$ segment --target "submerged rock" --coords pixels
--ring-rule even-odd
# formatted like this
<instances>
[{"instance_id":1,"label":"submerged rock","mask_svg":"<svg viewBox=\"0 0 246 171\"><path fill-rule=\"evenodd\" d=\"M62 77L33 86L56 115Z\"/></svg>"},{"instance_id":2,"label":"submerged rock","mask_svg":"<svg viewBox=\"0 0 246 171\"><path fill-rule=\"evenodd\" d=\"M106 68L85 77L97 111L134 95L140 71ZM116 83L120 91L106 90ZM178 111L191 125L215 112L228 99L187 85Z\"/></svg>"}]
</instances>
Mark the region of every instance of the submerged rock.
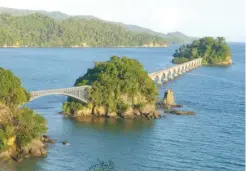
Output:
<instances>
[{"instance_id":1,"label":"submerged rock","mask_svg":"<svg viewBox=\"0 0 246 171\"><path fill-rule=\"evenodd\" d=\"M68 141L66 141L66 140L61 143L64 145L68 145L69 144Z\"/></svg>"},{"instance_id":2,"label":"submerged rock","mask_svg":"<svg viewBox=\"0 0 246 171\"><path fill-rule=\"evenodd\" d=\"M24 158L24 157L18 154L14 156L11 156L12 159L17 162L22 162Z\"/></svg>"},{"instance_id":3,"label":"submerged rock","mask_svg":"<svg viewBox=\"0 0 246 171\"><path fill-rule=\"evenodd\" d=\"M191 111L187 111L175 110L171 110L170 112L171 114L182 115L195 115L195 112Z\"/></svg>"},{"instance_id":4,"label":"submerged rock","mask_svg":"<svg viewBox=\"0 0 246 171\"><path fill-rule=\"evenodd\" d=\"M56 141L52 139L47 135L42 135L44 136L41 136L40 140L43 142L50 143L55 143Z\"/></svg>"}]
</instances>

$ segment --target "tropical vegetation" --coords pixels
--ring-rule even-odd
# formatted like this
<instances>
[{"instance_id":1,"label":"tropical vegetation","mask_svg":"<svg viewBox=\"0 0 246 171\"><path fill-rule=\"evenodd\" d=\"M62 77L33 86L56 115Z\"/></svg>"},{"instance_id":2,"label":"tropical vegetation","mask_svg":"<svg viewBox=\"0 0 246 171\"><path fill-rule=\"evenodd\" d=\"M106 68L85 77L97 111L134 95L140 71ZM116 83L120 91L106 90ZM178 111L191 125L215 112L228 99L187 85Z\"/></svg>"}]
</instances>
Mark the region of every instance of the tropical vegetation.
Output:
<instances>
[{"instance_id":1,"label":"tropical vegetation","mask_svg":"<svg viewBox=\"0 0 246 171\"><path fill-rule=\"evenodd\" d=\"M108 22L94 18L89 19L77 17L73 17L62 20L56 20L48 16L37 13L24 16L14 16L7 14L0 14L0 46L14 46L21 47L19 46L38 47L69 47L73 46L77 47L110 47L133 46L162 46L167 44L167 40L159 36L152 35L147 33L143 33L131 31L120 25Z\"/></svg>"},{"instance_id":2,"label":"tropical vegetation","mask_svg":"<svg viewBox=\"0 0 246 171\"><path fill-rule=\"evenodd\" d=\"M32 110L25 107L19 106L24 103L28 100L29 96L26 90L22 87L20 79L14 75L11 71L1 68L0 69L0 152L13 148L20 149L26 145L34 139L39 137L43 133L47 131L46 125L46 121L42 116L38 115Z\"/></svg>"},{"instance_id":3,"label":"tropical vegetation","mask_svg":"<svg viewBox=\"0 0 246 171\"><path fill-rule=\"evenodd\" d=\"M231 64L231 53L230 49L225 40L223 37L219 37L215 38L211 37L206 37L196 40L194 40L191 44L183 45L178 49L177 49L173 55L174 58L173 58L172 62L178 64L186 62L200 57L204 59L202 60L203 64Z\"/></svg>"},{"instance_id":4,"label":"tropical vegetation","mask_svg":"<svg viewBox=\"0 0 246 171\"><path fill-rule=\"evenodd\" d=\"M120 115L128 109L131 108L140 108L147 104L155 104L158 94L157 88L144 69L141 63L140 63L135 59L131 59L127 57L112 56L109 61L103 62L96 62L94 68L90 68L85 75L78 78L75 83L75 86L90 85L93 87L89 90L89 99L87 104L84 104L72 98L68 98L68 101L63 104L63 110L68 113L72 113L84 107L92 106L92 108L99 106L103 106L107 109L105 111L114 112Z\"/></svg>"},{"instance_id":5,"label":"tropical vegetation","mask_svg":"<svg viewBox=\"0 0 246 171\"><path fill-rule=\"evenodd\" d=\"M57 11L50 11L52 12L40 10L34 10L16 9L12 8L0 7L0 13L11 14L9 15L18 16L26 16L32 14L37 13L51 17L51 18L59 21L68 19L72 17L75 18L79 18L89 20L93 19L94 20L98 20L102 22L111 24L112 25L117 25L121 27L122 27L128 31L131 31L141 33L146 33L155 36L164 38L169 44L173 44L173 43L177 44L181 44L191 42L197 38L190 37L180 32L171 32L166 34L157 32L154 31L146 28L135 25L131 25L122 23L106 21L107 20L102 20L94 16L88 15L81 15L73 16Z\"/></svg>"}]
</instances>

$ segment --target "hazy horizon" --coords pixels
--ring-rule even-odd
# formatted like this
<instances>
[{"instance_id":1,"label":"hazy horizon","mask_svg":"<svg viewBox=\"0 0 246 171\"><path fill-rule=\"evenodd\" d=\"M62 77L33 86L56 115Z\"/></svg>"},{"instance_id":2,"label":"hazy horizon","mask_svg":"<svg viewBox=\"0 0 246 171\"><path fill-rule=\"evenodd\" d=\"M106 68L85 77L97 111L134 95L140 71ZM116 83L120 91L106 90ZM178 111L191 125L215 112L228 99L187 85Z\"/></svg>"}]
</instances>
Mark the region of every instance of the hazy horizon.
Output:
<instances>
[{"instance_id":1,"label":"hazy horizon","mask_svg":"<svg viewBox=\"0 0 246 171\"><path fill-rule=\"evenodd\" d=\"M93 0L89 1L69 0L71 1L63 0L53 0L53 4L46 0L41 1L39 0L34 1L28 0L23 0L20 2L16 0L1 0L0 5L1 7L31 10L42 10L51 12L58 11L70 15L90 15L105 20L138 26L150 29L154 31L163 33L176 32L176 31L181 32L189 36L196 37L210 36L214 37L221 36L225 37L228 42L245 42L244 23L244 0L238 0L234 1L230 0L226 1L218 0L215 2L212 0L191 2L193 0L188 0L185 2L178 0L171 1L163 0L154 0L150 1L146 0L137 0L133 2L129 0L120 2L120 0L109 0L101 1Z\"/></svg>"}]
</instances>

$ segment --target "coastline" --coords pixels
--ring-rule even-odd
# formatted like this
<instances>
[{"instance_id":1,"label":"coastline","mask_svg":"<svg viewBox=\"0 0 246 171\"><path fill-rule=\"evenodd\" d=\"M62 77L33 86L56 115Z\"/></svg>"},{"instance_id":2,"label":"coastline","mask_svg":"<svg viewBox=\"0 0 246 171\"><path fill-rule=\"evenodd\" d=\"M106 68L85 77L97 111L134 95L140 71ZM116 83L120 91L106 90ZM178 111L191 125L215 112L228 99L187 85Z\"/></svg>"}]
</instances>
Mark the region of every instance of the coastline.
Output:
<instances>
[{"instance_id":1,"label":"coastline","mask_svg":"<svg viewBox=\"0 0 246 171\"><path fill-rule=\"evenodd\" d=\"M21 48L19 49L24 48L76 48L80 49L89 48L166 48L170 46L153 46L149 47L143 46L123 46L125 47L121 46L119 47L111 46L113 47L105 46L100 46L84 47L78 47L62 46L64 47L60 46L53 46L43 47L37 46L23 47L25 46L21 47L7 46L9 47L0 47L0 49L13 49L17 48L15 49Z\"/></svg>"},{"instance_id":2,"label":"coastline","mask_svg":"<svg viewBox=\"0 0 246 171\"><path fill-rule=\"evenodd\" d=\"M164 48L169 47L170 44L165 44L163 45L149 45L133 46L79 46L75 45L67 46L29 46L25 45L21 46L11 46L3 45L5 46L0 46L0 48Z\"/></svg>"}]
</instances>

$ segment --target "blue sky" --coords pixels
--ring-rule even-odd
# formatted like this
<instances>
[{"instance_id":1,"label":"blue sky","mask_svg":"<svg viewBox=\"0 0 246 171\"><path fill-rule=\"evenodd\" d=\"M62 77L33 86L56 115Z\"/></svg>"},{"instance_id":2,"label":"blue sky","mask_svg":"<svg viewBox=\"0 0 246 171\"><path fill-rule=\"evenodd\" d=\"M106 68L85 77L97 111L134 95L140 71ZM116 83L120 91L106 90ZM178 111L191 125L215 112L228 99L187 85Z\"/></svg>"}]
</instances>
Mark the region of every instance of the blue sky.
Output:
<instances>
[{"instance_id":1,"label":"blue sky","mask_svg":"<svg viewBox=\"0 0 246 171\"><path fill-rule=\"evenodd\" d=\"M107 20L120 22L142 26L160 32L164 33L176 31L179 31L191 36L201 37L204 36L224 36L229 41L245 41L245 19L244 6L245 8L244 0L0 0L0 6L15 8L40 10L55 11L59 11L73 15L92 15Z\"/></svg>"}]
</instances>

